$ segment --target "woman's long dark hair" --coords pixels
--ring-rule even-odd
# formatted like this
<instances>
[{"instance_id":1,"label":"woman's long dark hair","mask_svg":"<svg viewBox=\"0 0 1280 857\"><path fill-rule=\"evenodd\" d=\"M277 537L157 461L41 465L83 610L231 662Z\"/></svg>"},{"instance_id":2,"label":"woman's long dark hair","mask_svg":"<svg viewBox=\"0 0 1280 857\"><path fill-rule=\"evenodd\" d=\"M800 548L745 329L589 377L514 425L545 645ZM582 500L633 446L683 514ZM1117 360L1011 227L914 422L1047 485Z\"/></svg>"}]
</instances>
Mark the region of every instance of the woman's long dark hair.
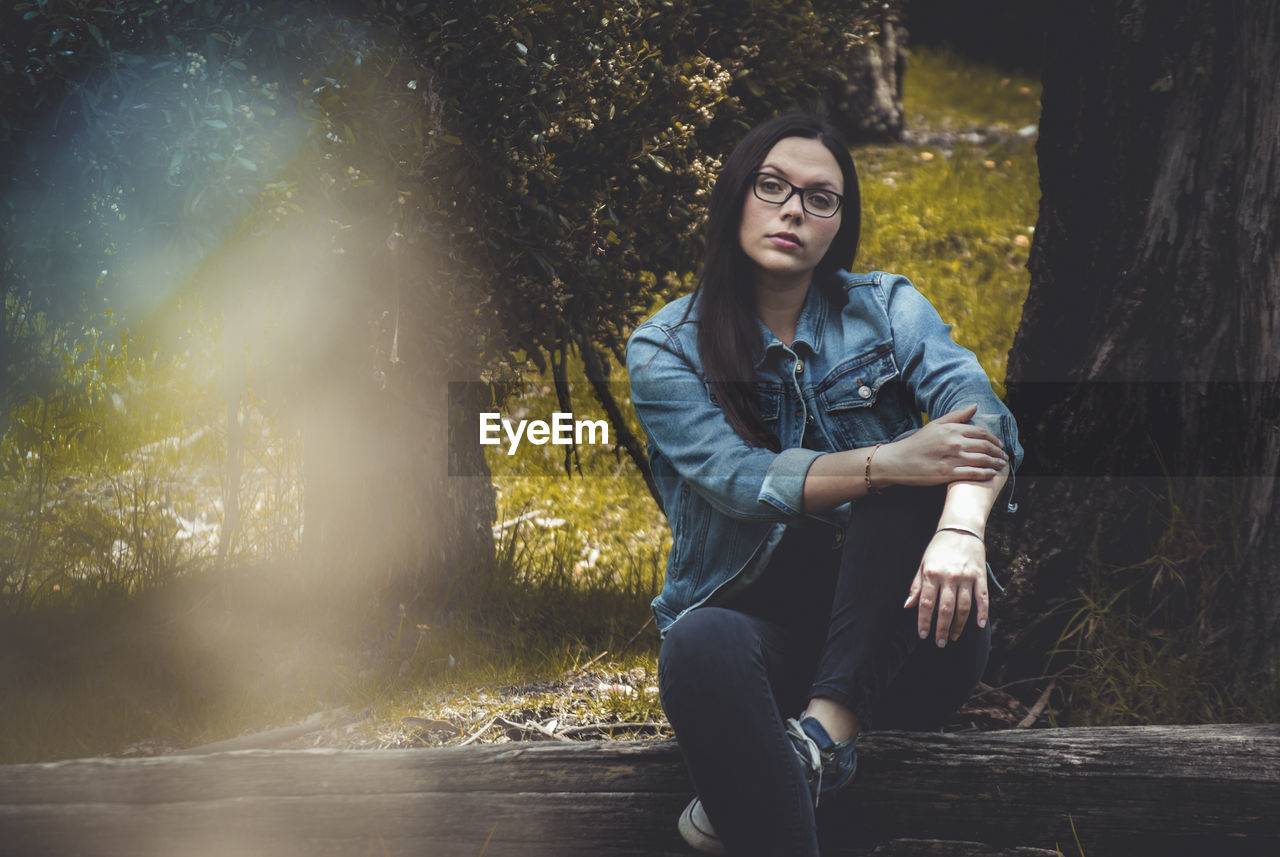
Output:
<instances>
[{"instance_id":1,"label":"woman's long dark hair","mask_svg":"<svg viewBox=\"0 0 1280 857\"><path fill-rule=\"evenodd\" d=\"M854 262L860 233L860 196L855 167L842 134L825 117L809 114L789 114L766 121L749 132L727 158L710 197L702 275L693 297L699 306L698 347L704 372L713 392L733 429L750 444L780 451L780 441L762 420L752 380L759 355L759 335L755 309L753 264L742 248L739 234L742 212L753 176L774 146L783 138L796 137L818 140L834 155L843 175L842 223L829 248L813 272L814 282L834 305L841 306L846 299L834 273Z\"/></svg>"}]
</instances>

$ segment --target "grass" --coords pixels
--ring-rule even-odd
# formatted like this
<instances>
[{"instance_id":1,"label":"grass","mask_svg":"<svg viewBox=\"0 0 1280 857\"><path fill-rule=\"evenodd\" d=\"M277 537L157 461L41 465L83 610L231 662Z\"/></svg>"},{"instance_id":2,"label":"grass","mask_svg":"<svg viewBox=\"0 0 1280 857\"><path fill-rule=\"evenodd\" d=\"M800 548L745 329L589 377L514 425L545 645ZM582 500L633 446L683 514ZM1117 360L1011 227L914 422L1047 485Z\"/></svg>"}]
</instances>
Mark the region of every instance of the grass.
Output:
<instances>
[{"instance_id":1,"label":"grass","mask_svg":"<svg viewBox=\"0 0 1280 857\"><path fill-rule=\"evenodd\" d=\"M855 149L863 198L863 234L858 267L904 273L935 304L944 320L952 324L954 339L975 353L1001 395L1007 360L1029 285L1026 263L1038 213L1039 188L1034 139L1013 132L1039 121L1039 83L963 62L948 52L914 51L904 86L904 106L908 127L926 128L945 143L904 146L868 146ZM965 142L960 130L991 129L984 144Z\"/></svg>"},{"instance_id":2,"label":"grass","mask_svg":"<svg viewBox=\"0 0 1280 857\"><path fill-rule=\"evenodd\" d=\"M1272 676L1258 676L1242 688L1234 681L1232 629L1224 624L1218 610L1234 593L1233 570L1240 566L1240 552L1233 544L1223 543L1223 534L1234 534L1240 503L1229 498L1222 503L1223 519L1198 532L1187 516L1172 480L1161 493L1135 497L1134 503L1151 509L1154 552L1140 563L1110 568L1095 559L1090 565L1086 592L1068 605L1072 612L1054 654L1067 656L1075 665L1063 725L1119 725L1161 723L1263 722L1273 720L1280 709L1280 683Z\"/></svg>"},{"instance_id":3,"label":"grass","mask_svg":"<svg viewBox=\"0 0 1280 857\"><path fill-rule=\"evenodd\" d=\"M984 148L963 145L946 157L934 147L904 148L869 147L856 152L863 178L864 236L859 267L892 271L908 276L953 327L953 337L976 355L1001 395L1007 359L1030 281L1026 266L1034 226L1037 174L1032 143L1019 139Z\"/></svg>"},{"instance_id":4,"label":"grass","mask_svg":"<svg viewBox=\"0 0 1280 857\"><path fill-rule=\"evenodd\" d=\"M1040 114L1040 82L1033 77L998 71L991 67L969 61L947 50L918 48L912 50L903 87L903 102L908 125L927 124L930 128L956 130L990 127L1013 131L1038 123Z\"/></svg>"}]
</instances>

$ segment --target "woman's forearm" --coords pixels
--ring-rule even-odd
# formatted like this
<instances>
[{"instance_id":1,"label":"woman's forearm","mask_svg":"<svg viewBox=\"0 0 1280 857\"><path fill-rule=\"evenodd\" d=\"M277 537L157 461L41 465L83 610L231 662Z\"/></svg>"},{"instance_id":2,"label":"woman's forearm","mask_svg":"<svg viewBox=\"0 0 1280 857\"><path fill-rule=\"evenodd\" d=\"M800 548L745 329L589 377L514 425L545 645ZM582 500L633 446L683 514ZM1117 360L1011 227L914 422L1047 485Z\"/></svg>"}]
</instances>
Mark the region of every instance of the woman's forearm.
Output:
<instances>
[{"instance_id":1,"label":"woman's forearm","mask_svg":"<svg viewBox=\"0 0 1280 857\"><path fill-rule=\"evenodd\" d=\"M999 494L1007 480L1008 471L1004 470L988 481L956 481L948 485L944 506L938 524L938 528L953 527L971 531L985 539L985 529L989 515Z\"/></svg>"},{"instance_id":2,"label":"woman's forearm","mask_svg":"<svg viewBox=\"0 0 1280 857\"><path fill-rule=\"evenodd\" d=\"M865 496L869 493L893 485L957 485L962 483L985 487L976 494L964 489L956 495L954 514L959 518L984 522L1007 475L1008 457L997 438L985 429L966 423L976 412L976 407L970 406L939 417L917 432L890 443L820 455L809 466L803 486L803 505L806 512L819 512Z\"/></svg>"},{"instance_id":3,"label":"woman's forearm","mask_svg":"<svg viewBox=\"0 0 1280 857\"><path fill-rule=\"evenodd\" d=\"M809 513L823 511L868 495L865 473L866 457L876 449L871 447L824 454L815 458L806 475L803 490L804 510ZM877 489L884 486L883 482L873 481L872 485Z\"/></svg>"},{"instance_id":4,"label":"woman's forearm","mask_svg":"<svg viewBox=\"0 0 1280 857\"><path fill-rule=\"evenodd\" d=\"M806 512L820 512L868 495L866 459L871 454L870 485L877 490L898 482L888 470L889 457L885 456L885 465L877 469L880 454L885 451L883 445L880 450L871 447L826 454L816 457L807 474L803 489L804 508ZM946 501L939 525L964 527L983 534L991 508L1007 480L1008 470L997 470L993 478L982 481L967 480L949 482Z\"/></svg>"}]
</instances>

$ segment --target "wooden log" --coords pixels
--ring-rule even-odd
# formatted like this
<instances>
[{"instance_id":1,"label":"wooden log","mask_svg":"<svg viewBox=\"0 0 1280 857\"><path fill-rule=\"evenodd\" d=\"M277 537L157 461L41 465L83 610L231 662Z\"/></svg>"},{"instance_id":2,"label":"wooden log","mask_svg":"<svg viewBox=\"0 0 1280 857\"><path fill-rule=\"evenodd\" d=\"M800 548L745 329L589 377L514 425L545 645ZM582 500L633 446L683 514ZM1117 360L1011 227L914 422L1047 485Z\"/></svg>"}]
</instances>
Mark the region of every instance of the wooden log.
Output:
<instances>
[{"instance_id":1,"label":"wooden log","mask_svg":"<svg viewBox=\"0 0 1280 857\"><path fill-rule=\"evenodd\" d=\"M238 857L325 857L331 855L427 855L431 857L609 857L613 855L688 856L673 823L692 793L674 742L529 743L395 751L245 751L138 759L94 758L0 768L0 855L47 855ZM1088 857L1198 854L1268 856L1280 853L1280 724L1039 730L956 735L880 732L861 741L855 786L819 810L824 854L854 857L1038 857L1078 854L1072 824Z\"/></svg>"}]
</instances>

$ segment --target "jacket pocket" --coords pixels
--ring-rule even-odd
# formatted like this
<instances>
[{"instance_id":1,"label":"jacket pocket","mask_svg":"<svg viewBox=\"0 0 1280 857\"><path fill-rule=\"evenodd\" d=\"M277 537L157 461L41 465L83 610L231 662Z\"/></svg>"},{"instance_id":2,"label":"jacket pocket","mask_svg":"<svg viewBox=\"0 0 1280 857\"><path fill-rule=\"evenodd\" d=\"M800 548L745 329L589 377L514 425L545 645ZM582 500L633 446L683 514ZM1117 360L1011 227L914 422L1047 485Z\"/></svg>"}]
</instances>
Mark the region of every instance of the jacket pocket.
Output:
<instances>
[{"instance_id":1,"label":"jacket pocket","mask_svg":"<svg viewBox=\"0 0 1280 857\"><path fill-rule=\"evenodd\" d=\"M825 377L816 390L816 399L825 414L835 440L844 448L858 448L889 440L914 426L907 396L900 381L900 374L894 360L891 342L886 342L869 351L841 362Z\"/></svg>"},{"instance_id":2,"label":"jacket pocket","mask_svg":"<svg viewBox=\"0 0 1280 857\"><path fill-rule=\"evenodd\" d=\"M756 399L761 418L772 428L776 431L785 398L784 388L778 384L756 381L755 386Z\"/></svg>"}]
</instances>

